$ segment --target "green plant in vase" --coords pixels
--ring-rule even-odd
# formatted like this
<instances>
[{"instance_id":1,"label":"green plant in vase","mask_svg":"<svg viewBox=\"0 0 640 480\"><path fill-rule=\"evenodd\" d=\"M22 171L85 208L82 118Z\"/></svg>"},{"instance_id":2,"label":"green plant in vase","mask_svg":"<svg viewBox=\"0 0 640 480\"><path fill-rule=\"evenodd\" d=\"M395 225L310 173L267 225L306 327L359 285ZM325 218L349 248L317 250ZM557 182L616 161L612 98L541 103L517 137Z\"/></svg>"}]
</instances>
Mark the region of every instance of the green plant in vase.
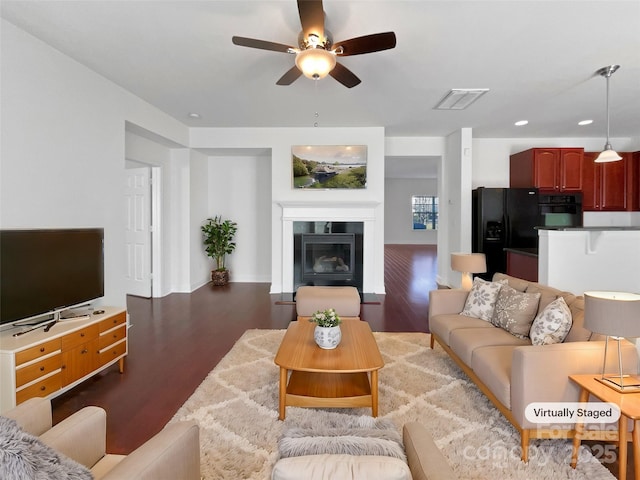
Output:
<instances>
[{"instance_id":1,"label":"green plant in vase","mask_svg":"<svg viewBox=\"0 0 640 480\"><path fill-rule=\"evenodd\" d=\"M229 280L229 272L225 267L226 256L232 253L236 249L236 244L233 240L237 231L237 223L230 220L223 220L219 215L212 218L208 218L205 224L200 227L203 234L203 241L207 255L215 261L216 268L212 272L212 283L217 286L226 285Z\"/></svg>"}]
</instances>

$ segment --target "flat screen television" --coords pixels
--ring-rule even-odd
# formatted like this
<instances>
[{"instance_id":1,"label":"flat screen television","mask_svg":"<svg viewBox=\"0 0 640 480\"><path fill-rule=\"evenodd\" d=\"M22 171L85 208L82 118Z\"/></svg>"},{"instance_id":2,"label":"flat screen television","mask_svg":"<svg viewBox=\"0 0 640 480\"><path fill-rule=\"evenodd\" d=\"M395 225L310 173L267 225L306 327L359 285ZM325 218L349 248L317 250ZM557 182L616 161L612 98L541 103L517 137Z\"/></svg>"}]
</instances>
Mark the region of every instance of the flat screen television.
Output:
<instances>
[{"instance_id":1,"label":"flat screen television","mask_svg":"<svg viewBox=\"0 0 640 480\"><path fill-rule=\"evenodd\" d=\"M86 303L104 296L104 256L103 251L104 229L100 228L77 229L0 230L0 325L31 318Z\"/></svg>"}]
</instances>

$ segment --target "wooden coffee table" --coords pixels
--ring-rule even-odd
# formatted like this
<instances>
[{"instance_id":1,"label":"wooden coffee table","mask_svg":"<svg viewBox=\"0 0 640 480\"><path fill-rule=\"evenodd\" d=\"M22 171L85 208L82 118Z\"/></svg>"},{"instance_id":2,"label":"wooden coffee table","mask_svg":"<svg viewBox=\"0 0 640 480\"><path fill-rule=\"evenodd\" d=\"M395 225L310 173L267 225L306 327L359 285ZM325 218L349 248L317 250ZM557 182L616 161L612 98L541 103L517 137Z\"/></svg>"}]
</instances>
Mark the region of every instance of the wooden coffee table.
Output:
<instances>
[{"instance_id":1,"label":"wooden coffee table","mask_svg":"<svg viewBox=\"0 0 640 480\"><path fill-rule=\"evenodd\" d=\"M385 365L368 323L355 319L344 319L341 325L342 341L335 350L324 350L317 346L313 337L315 323L304 320L291 322L275 357L275 362L280 368L279 399L279 418L284 421L286 406L351 408L360 407L372 407L372 416L378 416L378 370Z\"/></svg>"}]
</instances>

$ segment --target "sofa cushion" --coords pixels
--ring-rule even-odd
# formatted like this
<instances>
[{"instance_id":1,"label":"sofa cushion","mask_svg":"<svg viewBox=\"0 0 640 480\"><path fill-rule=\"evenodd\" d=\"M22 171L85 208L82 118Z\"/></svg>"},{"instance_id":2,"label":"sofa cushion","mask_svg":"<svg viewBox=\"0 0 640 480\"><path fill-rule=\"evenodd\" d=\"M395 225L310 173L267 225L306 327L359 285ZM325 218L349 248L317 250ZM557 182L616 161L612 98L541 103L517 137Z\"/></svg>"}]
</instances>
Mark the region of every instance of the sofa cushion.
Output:
<instances>
[{"instance_id":1,"label":"sofa cushion","mask_svg":"<svg viewBox=\"0 0 640 480\"><path fill-rule=\"evenodd\" d=\"M578 296L574 301L568 304L572 318L572 326L564 341L565 342L603 340L604 337L596 334L592 334L592 332L584 327L584 296Z\"/></svg>"},{"instance_id":2,"label":"sofa cushion","mask_svg":"<svg viewBox=\"0 0 640 480\"><path fill-rule=\"evenodd\" d=\"M499 292L491 322L492 324L505 330L519 338L528 338L532 323L538 310L538 305L540 297L540 293L531 293L519 292L507 285L504 285Z\"/></svg>"},{"instance_id":3,"label":"sofa cushion","mask_svg":"<svg viewBox=\"0 0 640 480\"><path fill-rule=\"evenodd\" d=\"M398 458L383 456L357 456L342 454L323 454L284 458L279 460L275 465L271 476L271 480L298 480L302 479L309 480L339 479L343 480L356 479L379 480L412 480L411 473L407 464Z\"/></svg>"},{"instance_id":4,"label":"sofa cushion","mask_svg":"<svg viewBox=\"0 0 640 480\"><path fill-rule=\"evenodd\" d=\"M471 366L474 372L477 376L505 407L511 409L511 371L513 350L518 347L514 345L506 345L504 346L492 346L477 348L473 354Z\"/></svg>"},{"instance_id":5,"label":"sofa cushion","mask_svg":"<svg viewBox=\"0 0 640 480\"><path fill-rule=\"evenodd\" d=\"M467 297L464 308L461 313L461 315L477 318L490 322L493 315L496 301L502 284L497 282L489 282L477 277L473 280L473 285Z\"/></svg>"},{"instance_id":6,"label":"sofa cushion","mask_svg":"<svg viewBox=\"0 0 640 480\"><path fill-rule=\"evenodd\" d=\"M572 322L571 313L563 297L559 297L545 307L536 317L531 327L530 336L533 345L546 345L563 342L571 328Z\"/></svg>"},{"instance_id":7,"label":"sofa cushion","mask_svg":"<svg viewBox=\"0 0 640 480\"><path fill-rule=\"evenodd\" d=\"M496 272L492 278L493 282L506 282L511 287L520 292L525 292L531 282L499 272Z\"/></svg>"},{"instance_id":8,"label":"sofa cushion","mask_svg":"<svg viewBox=\"0 0 640 480\"><path fill-rule=\"evenodd\" d=\"M450 345L450 333L456 329L473 328L496 328L490 323L476 318L464 316L457 314L441 314L429 318L429 331L439 337L446 345Z\"/></svg>"},{"instance_id":9,"label":"sofa cushion","mask_svg":"<svg viewBox=\"0 0 640 480\"><path fill-rule=\"evenodd\" d=\"M531 344L528 340L520 339L501 329L493 326L491 329L479 328L458 329L451 332L450 339L450 346L452 350L466 365L471 366L473 353L478 348L489 346L508 345L518 346Z\"/></svg>"},{"instance_id":10,"label":"sofa cushion","mask_svg":"<svg viewBox=\"0 0 640 480\"><path fill-rule=\"evenodd\" d=\"M0 478L7 479L27 479L31 478L46 479L90 480L94 478L87 468L71 459L57 452L36 437L22 430L18 425L15 420L0 416Z\"/></svg>"}]
</instances>

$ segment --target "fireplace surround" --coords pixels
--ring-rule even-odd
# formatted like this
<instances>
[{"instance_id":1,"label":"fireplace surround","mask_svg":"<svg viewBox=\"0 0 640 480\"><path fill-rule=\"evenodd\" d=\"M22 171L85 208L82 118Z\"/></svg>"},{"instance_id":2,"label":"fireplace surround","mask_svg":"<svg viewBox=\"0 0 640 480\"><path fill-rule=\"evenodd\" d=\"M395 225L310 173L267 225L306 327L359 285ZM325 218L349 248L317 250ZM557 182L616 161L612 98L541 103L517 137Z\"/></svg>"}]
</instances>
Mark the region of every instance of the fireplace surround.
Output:
<instances>
[{"instance_id":1,"label":"fireplace surround","mask_svg":"<svg viewBox=\"0 0 640 480\"><path fill-rule=\"evenodd\" d=\"M355 233L356 255L362 255L362 260L356 259L360 267L354 267L358 277L356 287L362 293L373 293L384 294L384 234L382 218L383 214L382 203L377 201L332 201L316 202L282 201L277 203L281 210L281 234L274 238L274 259L278 261L273 269L274 277L271 293L295 292L297 286L303 285L301 278L297 278L297 272L301 272L301 266L295 267L295 257L300 254L301 244L301 234L348 233Z\"/></svg>"}]
</instances>

